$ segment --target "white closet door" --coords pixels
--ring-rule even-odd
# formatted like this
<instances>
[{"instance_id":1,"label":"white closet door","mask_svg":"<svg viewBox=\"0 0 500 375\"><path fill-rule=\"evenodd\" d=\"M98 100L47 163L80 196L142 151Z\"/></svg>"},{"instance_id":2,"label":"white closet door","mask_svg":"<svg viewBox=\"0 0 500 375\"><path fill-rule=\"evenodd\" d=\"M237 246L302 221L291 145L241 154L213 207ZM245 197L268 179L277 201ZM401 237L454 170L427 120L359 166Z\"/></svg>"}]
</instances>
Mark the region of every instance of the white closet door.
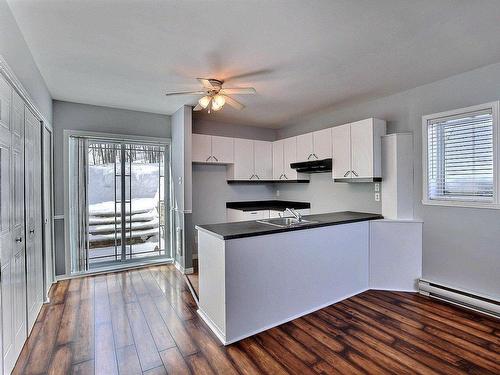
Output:
<instances>
[{"instance_id":1,"label":"white closet door","mask_svg":"<svg viewBox=\"0 0 500 375\"><path fill-rule=\"evenodd\" d=\"M351 151L350 128L350 124L334 127L332 130L333 154L333 178L346 178L351 177Z\"/></svg>"},{"instance_id":2,"label":"white closet door","mask_svg":"<svg viewBox=\"0 0 500 375\"><path fill-rule=\"evenodd\" d=\"M272 164L272 142L264 141L254 141L255 174L259 179L263 180L268 179L272 179L273 175Z\"/></svg>"},{"instance_id":3,"label":"white closet door","mask_svg":"<svg viewBox=\"0 0 500 375\"><path fill-rule=\"evenodd\" d=\"M13 92L12 101L12 111L11 115L12 127L12 157L13 161L12 165L13 169L13 217L14 247L12 262L12 277L14 290L13 303L13 321L14 349L17 357L21 351L27 337L26 322L26 287L25 254L25 227L24 204L24 102L16 92Z\"/></svg>"},{"instance_id":4,"label":"white closet door","mask_svg":"<svg viewBox=\"0 0 500 375\"><path fill-rule=\"evenodd\" d=\"M278 180L282 178L284 173L284 144L283 140L280 140L273 142L272 147L273 169L273 179Z\"/></svg>"},{"instance_id":5,"label":"white closet door","mask_svg":"<svg viewBox=\"0 0 500 375\"><path fill-rule=\"evenodd\" d=\"M291 168L289 164L297 162L297 137L293 137L291 138L287 138L283 140L284 146L284 173L287 179L293 180L298 178L297 171Z\"/></svg>"},{"instance_id":6,"label":"white closet door","mask_svg":"<svg viewBox=\"0 0 500 375\"><path fill-rule=\"evenodd\" d=\"M43 273L41 233L41 182L40 163L41 159L40 146L40 122L26 107L25 114L25 157L26 227L26 258L27 280L28 331L31 331L43 302Z\"/></svg>"},{"instance_id":7,"label":"white closet door","mask_svg":"<svg viewBox=\"0 0 500 375\"><path fill-rule=\"evenodd\" d=\"M43 230L45 242L45 271L44 296L47 296L50 288L54 280L55 271L54 266L53 241L53 208L52 185L52 177L53 173L52 168L52 133L44 127L43 132L43 161L44 165L43 170L43 187L44 201L45 203L43 209Z\"/></svg>"},{"instance_id":8,"label":"white closet door","mask_svg":"<svg viewBox=\"0 0 500 375\"><path fill-rule=\"evenodd\" d=\"M0 76L0 249L2 310L1 332L3 353L2 351L3 372L7 374L12 370L16 358L15 354L13 305L14 291L12 272L13 241L12 198L13 193L12 186L12 148L10 112L11 108L11 89L7 82Z\"/></svg>"}]
</instances>

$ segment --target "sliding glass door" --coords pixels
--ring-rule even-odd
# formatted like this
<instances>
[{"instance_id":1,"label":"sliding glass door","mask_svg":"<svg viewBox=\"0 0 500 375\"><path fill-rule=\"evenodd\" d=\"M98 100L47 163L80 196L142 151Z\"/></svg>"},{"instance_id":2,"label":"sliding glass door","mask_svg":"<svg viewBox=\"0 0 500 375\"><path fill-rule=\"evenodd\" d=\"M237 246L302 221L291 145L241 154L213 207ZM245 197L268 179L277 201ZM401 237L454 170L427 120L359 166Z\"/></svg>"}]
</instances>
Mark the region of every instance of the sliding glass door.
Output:
<instances>
[{"instance_id":1,"label":"sliding glass door","mask_svg":"<svg viewBox=\"0 0 500 375\"><path fill-rule=\"evenodd\" d=\"M72 221L70 238L72 245L72 272L81 272L98 268L118 266L154 259L170 258L170 179L170 152L168 144L124 141L94 138L70 137L70 155L75 155L69 163L74 165L70 186L70 199L72 206L70 214Z\"/></svg>"}]
</instances>

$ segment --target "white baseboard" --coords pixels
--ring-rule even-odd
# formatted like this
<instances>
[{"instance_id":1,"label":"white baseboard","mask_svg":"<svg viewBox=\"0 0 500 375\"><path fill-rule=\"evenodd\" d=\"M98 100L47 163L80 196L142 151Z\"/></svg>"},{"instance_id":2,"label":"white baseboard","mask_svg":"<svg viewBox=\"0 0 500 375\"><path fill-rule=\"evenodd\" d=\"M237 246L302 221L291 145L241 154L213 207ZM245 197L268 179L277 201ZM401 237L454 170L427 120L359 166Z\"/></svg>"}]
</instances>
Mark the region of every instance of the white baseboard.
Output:
<instances>
[{"instance_id":1,"label":"white baseboard","mask_svg":"<svg viewBox=\"0 0 500 375\"><path fill-rule=\"evenodd\" d=\"M185 275L194 273L194 268L192 267L188 268L184 268L179 262L175 261L175 266L181 273L185 274Z\"/></svg>"},{"instance_id":2,"label":"white baseboard","mask_svg":"<svg viewBox=\"0 0 500 375\"><path fill-rule=\"evenodd\" d=\"M230 339L226 339L226 337L204 312L201 308L198 309L198 313L200 316L210 328L213 332L225 346L236 342L246 338L265 331L272 328L291 321L336 303L361 293L369 289L363 289L343 296L312 308L298 314L293 315L286 318L266 325L256 330L249 332L243 334L236 337Z\"/></svg>"}]
</instances>

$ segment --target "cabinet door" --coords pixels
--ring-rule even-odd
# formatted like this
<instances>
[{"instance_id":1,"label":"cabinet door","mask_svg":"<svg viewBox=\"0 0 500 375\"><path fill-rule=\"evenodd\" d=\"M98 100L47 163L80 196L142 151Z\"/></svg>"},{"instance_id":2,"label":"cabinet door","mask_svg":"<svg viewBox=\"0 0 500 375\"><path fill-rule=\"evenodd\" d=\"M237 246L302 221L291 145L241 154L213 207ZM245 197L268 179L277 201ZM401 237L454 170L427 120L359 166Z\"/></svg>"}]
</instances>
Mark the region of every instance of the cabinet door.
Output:
<instances>
[{"instance_id":1,"label":"cabinet door","mask_svg":"<svg viewBox=\"0 0 500 375\"><path fill-rule=\"evenodd\" d=\"M233 138L214 136L212 136L212 157L211 161L216 163L225 164L229 164L234 162L234 145Z\"/></svg>"},{"instance_id":2,"label":"cabinet door","mask_svg":"<svg viewBox=\"0 0 500 375\"><path fill-rule=\"evenodd\" d=\"M280 140L273 142L272 147L273 169L273 179L278 180L283 178L284 170L284 140Z\"/></svg>"},{"instance_id":3,"label":"cabinet door","mask_svg":"<svg viewBox=\"0 0 500 375\"><path fill-rule=\"evenodd\" d=\"M283 145L284 151L283 149L284 168L283 168L286 179L290 179L293 180L298 178L296 170L292 169L290 166L291 163L295 163L297 160L297 137L288 138L283 140Z\"/></svg>"},{"instance_id":4,"label":"cabinet door","mask_svg":"<svg viewBox=\"0 0 500 375\"><path fill-rule=\"evenodd\" d=\"M317 131L313 133L314 153L315 158L320 160L330 158L332 157L332 129L328 128L323 130Z\"/></svg>"},{"instance_id":5,"label":"cabinet door","mask_svg":"<svg viewBox=\"0 0 500 375\"><path fill-rule=\"evenodd\" d=\"M26 257L27 283L28 331L31 331L43 302L43 271L41 231L41 162L40 131L40 122L26 107L25 112L25 190L26 194L25 198L26 214Z\"/></svg>"},{"instance_id":6,"label":"cabinet door","mask_svg":"<svg viewBox=\"0 0 500 375\"><path fill-rule=\"evenodd\" d=\"M235 138L234 141L234 155L233 178L236 179L241 179L246 180L251 178L255 175L254 168L254 141L252 140Z\"/></svg>"},{"instance_id":7,"label":"cabinet door","mask_svg":"<svg viewBox=\"0 0 500 375\"><path fill-rule=\"evenodd\" d=\"M273 175L273 171L272 164L273 166L272 155L272 142L262 141L254 141L254 156L255 162L254 166L255 174L258 179L272 179Z\"/></svg>"},{"instance_id":8,"label":"cabinet door","mask_svg":"<svg viewBox=\"0 0 500 375\"><path fill-rule=\"evenodd\" d=\"M333 157L333 178L343 178L350 177L351 172L351 159L350 124L346 124L332 128Z\"/></svg>"},{"instance_id":9,"label":"cabinet door","mask_svg":"<svg viewBox=\"0 0 500 375\"><path fill-rule=\"evenodd\" d=\"M353 178L373 177L373 120L370 119L359 121L351 124L351 167Z\"/></svg>"},{"instance_id":10,"label":"cabinet door","mask_svg":"<svg viewBox=\"0 0 500 375\"><path fill-rule=\"evenodd\" d=\"M196 134L192 134L192 162L201 162L203 163L211 161L211 138L213 138L209 135Z\"/></svg>"},{"instance_id":11,"label":"cabinet door","mask_svg":"<svg viewBox=\"0 0 500 375\"><path fill-rule=\"evenodd\" d=\"M296 137L297 143L297 162L302 162L315 159L312 155L314 153L313 148L313 133L308 133L306 134L300 135Z\"/></svg>"}]
</instances>

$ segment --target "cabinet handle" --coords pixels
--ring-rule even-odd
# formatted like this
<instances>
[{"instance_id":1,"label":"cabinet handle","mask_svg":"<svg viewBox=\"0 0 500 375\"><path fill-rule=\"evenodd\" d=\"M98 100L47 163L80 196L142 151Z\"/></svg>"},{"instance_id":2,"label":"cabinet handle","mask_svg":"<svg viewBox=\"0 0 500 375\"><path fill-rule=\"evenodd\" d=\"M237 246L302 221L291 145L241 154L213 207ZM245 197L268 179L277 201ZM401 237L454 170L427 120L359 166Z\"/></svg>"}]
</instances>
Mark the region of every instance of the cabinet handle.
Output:
<instances>
[{"instance_id":1,"label":"cabinet handle","mask_svg":"<svg viewBox=\"0 0 500 375\"><path fill-rule=\"evenodd\" d=\"M34 234L35 230L33 229L29 231L30 234Z\"/></svg>"},{"instance_id":2,"label":"cabinet handle","mask_svg":"<svg viewBox=\"0 0 500 375\"><path fill-rule=\"evenodd\" d=\"M19 237L15 239L15 242L21 243L22 241L22 237Z\"/></svg>"},{"instance_id":3,"label":"cabinet handle","mask_svg":"<svg viewBox=\"0 0 500 375\"><path fill-rule=\"evenodd\" d=\"M351 171L347 171L344 175L344 177L347 177L348 175Z\"/></svg>"},{"instance_id":4,"label":"cabinet handle","mask_svg":"<svg viewBox=\"0 0 500 375\"><path fill-rule=\"evenodd\" d=\"M283 175L284 174L280 174L279 179L280 181L282 179Z\"/></svg>"},{"instance_id":5,"label":"cabinet handle","mask_svg":"<svg viewBox=\"0 0 500 375\"><path fill-rule=\"evenodd\" d=\"M252 180L255 175L256 174L252 174L249 179Z\"/></svg>"},{"instance_id":6,"label":"cabinet handle","mask_svg":"<svg viewBox=\"0 0 500 375\"><path fill-rule=\"evenodd\" d=\"M213 156L209 156L206 160L208 162L212 157Z\"/></svg>"},{"instance_id":7,"label":"cabinet handle","mask_svg":"<svg viewBox=\"0 0 500 375\"><path fill-rule=\"evenodd\" d=\"M215 156L211 156L216 160L214 161L218 162L218 160Z\"/></svg>"},{"instance_id":8,"label":"cabinet handle","mask_svg":"<svg viewBox=\"0 0 500 375\"><path fill-rule=\"evenodd\" d=\"M314 153L313 154L313 155L318 161L319 157Z\"/></svg>"},{"instance_id":9,"label":"cabinet handle","mask_svg":"<svg viewBox=\"0 0 500 375\"><path fill-rule=\"evenodd\" d=\"M354 171L351 172L357 177L360 176Z\"/></svg>"},{"instance_id":10,"label":"cabinet handle","mask_svg":"<svg viewBox=\"0 0 500 375\"><path fill-rule=\"evenodd\" d=\"M287 180L288 180L288 176L287 178L286 174L283 174L284 179Z\"/></svg>"},{"instance_id":11,"label":"cabinet handle","mask_svg":"<svg viewBox=\"0 0 500 375\"><path fill-rule=\"evenodd\" d=\"M310 159L313 155L314 154L309 154L308 158L306 159L309 160L310 160Z\"/></svg>"},{"instance_id":12,"label":"cabinet handle","mask_svg":"<svg viewBox=\"0 0 500 375\"><path fill-rule=\"evenodd\" d=\"M254 176L259 180L260 180L260 177L257 175Z\"/></svg>"}]
</instances>

